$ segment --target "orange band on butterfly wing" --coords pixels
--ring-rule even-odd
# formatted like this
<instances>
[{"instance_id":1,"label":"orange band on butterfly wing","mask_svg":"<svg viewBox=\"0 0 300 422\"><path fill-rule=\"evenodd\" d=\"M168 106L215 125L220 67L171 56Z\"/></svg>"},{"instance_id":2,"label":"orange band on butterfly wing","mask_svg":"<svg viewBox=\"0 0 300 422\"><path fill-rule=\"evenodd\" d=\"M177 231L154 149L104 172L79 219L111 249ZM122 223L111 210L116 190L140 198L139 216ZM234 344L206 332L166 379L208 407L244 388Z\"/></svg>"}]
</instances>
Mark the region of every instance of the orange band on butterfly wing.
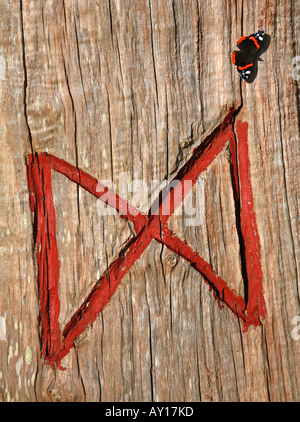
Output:
<instances>
[{"instance_id":1,"label":"orange band on butterfly wing","mask_svg":"<svg viewBox=\"0 0 300 422\"><path fill-rule=\"evenodd\" d=\"M247 38L246 36L243 36L238 39L237 44L239 44Z\"/></svg>"},{"instance_id":2,"label":"orange band on butterfly wing","mask_svg":"<svg viewBox=\"0 0 300 422\"><path fill-rule=\"evenodd\" d=\"M238 67L239 70L243 70L249 68L253 66L253 63L249 63L251 64L246 64L248 65L241 67L243 66L238 66Z\"/></svg>"},{"instance_id":3,"label":"orange band on butterfly wing","mask_svg":"<svg viewBox=\"0 0 300 422\"><path fill-rule=\"evenodd\" d=\"M260 46L255 37L249 37L249 39L253 41L257 49L261 48L260 47Z\"/></svg>"},{"instance_id":4,"label":"orange band on butterfly wing","mask_svg":"<svg viewBox=\"0 0 300 422\"><path fill-rule=\"evenodd\" d=\"M236 53L234 52L232 52L231 56L231 60L233 64L236 64L236 58L235 57Z\"/></svg>"}]
</instances>

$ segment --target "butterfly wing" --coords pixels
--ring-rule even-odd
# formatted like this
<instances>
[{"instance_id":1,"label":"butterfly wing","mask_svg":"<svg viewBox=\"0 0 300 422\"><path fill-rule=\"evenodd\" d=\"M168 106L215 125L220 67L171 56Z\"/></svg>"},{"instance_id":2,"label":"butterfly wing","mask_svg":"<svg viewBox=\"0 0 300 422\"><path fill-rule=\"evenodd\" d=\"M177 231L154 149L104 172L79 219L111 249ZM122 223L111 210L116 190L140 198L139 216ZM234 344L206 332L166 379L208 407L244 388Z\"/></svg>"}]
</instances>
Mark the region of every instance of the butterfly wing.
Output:
<instances>
[{"instance_id":1,"label":"butterfly wing","mask_svg":"<svg viewBox=\"0 0 300 422\"><path fill-rule=\"evenodd\" d=\"M255 54L259 49L264 39L264 32L263 30L259 30L259 31L247 37L248 36L242 36L237 42L237 46L242 50L248 53L249 54Z\"/></svg>"},{"instance_id":2,"label":"butterfly wing","mask_svg":"<svg viewBox=\"0 0 300 422\"><path fill-rule=\"evenodd\" d=\"M245 53L241 51L233 51L231 56L231 60L234 65L236 65L238 71L242 79L246 79L245 80L249 78L253 69L253 61L252 57Z\"/></svg>"}]
</instances>

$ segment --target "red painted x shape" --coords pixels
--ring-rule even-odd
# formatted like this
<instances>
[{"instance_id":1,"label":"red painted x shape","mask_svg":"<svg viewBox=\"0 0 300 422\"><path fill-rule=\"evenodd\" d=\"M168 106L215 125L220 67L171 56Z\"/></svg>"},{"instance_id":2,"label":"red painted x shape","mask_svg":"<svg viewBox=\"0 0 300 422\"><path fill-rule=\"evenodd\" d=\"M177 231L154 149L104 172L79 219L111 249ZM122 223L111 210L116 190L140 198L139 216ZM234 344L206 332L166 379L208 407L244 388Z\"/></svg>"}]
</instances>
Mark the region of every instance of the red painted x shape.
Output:
<instances>
[{"instance_id":1,"label":"red painted x shape","mask_svg":"<svg viewBox=\"0 0 300 422\"><path fill-rule=\"evenodd\" d=\"M228 287L225 281L215 273L212 267L199 256L188 244L177 237L168 227L168 220L189 190L181 191L182 183L169 185L162 190L157 199L151 206L147 215L129 204L90 175L62 160L48 153L30 154L27 158L27 171L31 209L34 213L34 225L37 261L38 265L38 278L43 346L42 354L52 366L68 354L78 336L92 323L108 302L124 276L148 246L153 239L163 244L172 251L189 262L191 266L201 274L205 282L209 284L218 302L226 304L237 317L244 322L244 330L250 325L261 325L260 318L265 318L265 307L262 291L262 274L259 256L259 242L254 212L249 167L247 135L247 123L236 122L236 136L233 128L236 109L231 109L223 121L193 152L192 156L178 172L173 181L190 181L190 190L201 174L222 150L228 141L230 145L233 189L235 195L237 224L240 234L241 257L244 264L244 271L246 294L244 298ZM52 171L57 171L109 205L114 204L114 208L120 213L120 217L133 223L136 234L128 242L95 285L88 296L61 333L59 322L60 304L58 292L59 274L59 260L55 229L55 216L51 180ZM166 215L161 211L166 203L170 205L170 212Z\"/></svg>"}]
</instances>

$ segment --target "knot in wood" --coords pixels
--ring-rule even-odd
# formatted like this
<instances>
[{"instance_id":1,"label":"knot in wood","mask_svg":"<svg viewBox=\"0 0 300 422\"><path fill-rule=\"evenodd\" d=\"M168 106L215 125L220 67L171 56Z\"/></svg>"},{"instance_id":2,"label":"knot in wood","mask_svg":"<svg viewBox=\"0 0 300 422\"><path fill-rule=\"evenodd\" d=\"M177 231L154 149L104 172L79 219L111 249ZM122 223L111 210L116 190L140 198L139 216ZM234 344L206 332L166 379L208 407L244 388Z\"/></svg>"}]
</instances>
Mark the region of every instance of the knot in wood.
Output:
<instances>
[{"instance_id":1,"label":"knot in wood","mask_svg":"<svg viewBox=\"0 0 300 422\"><path fill-rule=\"evenodd\" d=\"M169 254L166 256L166 260L171 267L175 267L178 261L177 256L174 254Z\"/></svg>"}]
</instances>

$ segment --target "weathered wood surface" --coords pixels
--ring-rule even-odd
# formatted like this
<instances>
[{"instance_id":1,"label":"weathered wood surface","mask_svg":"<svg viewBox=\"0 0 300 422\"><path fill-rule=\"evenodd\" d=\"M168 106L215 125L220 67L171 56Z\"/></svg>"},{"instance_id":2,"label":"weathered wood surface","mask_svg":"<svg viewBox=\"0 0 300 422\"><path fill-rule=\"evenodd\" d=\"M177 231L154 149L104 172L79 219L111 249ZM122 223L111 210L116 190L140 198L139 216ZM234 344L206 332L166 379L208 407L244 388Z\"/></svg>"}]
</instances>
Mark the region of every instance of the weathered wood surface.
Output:
<instances>
[{"instance_id":1,"label":"weathered wood surface","mask_svg":"<svg viewBox=\"0 0 300 422\"><path fill-rule=\"evenodd\" d=\"M1 28L0 51L1 220L0 263L1 330L0 349L0 396L3 401L99 401L299 401L299 342L292 335L294 317L299 316L299 94L298 82L292 75L292 60L300 51L299 3L292 1L101 0L97 1L50 0L24 1L0 1ZM128 180L142 179L148 183L172 177L194 148L221 121L229 107L242 105L239 119L247 121L253 195L261 247L261 260L267 316L262 326L242 332L242 325L226 307L221 310L201 278L189 265L162 246L153 242L122 281L113 298L96 320L81 336L76 347L61 361L66 371L52 370L41 358L36 260L32 232L33 217L29 208L25 156L32 151L47 151L81 168L100 180L112 180L117 187L123 172L127 172ZM53 174L53 188L56 211L58 245L61 263L60 274L61 325L65 324L77 309L94 283L118 254L121 246L131 236L132 227L117 216L101 217L96 199L60 175ZM182 216L172 216L170 226L183 237L242 295L243 291L238 242L235 227L233 194L230 185L228 154L225 150L204 173L203 223L198 227L187 227ZM242 83L229 57L240 34L249 34L261 27L271 36L271 43L258 67L258 76L252 84Z\"/></svg>"}]
</instances>

